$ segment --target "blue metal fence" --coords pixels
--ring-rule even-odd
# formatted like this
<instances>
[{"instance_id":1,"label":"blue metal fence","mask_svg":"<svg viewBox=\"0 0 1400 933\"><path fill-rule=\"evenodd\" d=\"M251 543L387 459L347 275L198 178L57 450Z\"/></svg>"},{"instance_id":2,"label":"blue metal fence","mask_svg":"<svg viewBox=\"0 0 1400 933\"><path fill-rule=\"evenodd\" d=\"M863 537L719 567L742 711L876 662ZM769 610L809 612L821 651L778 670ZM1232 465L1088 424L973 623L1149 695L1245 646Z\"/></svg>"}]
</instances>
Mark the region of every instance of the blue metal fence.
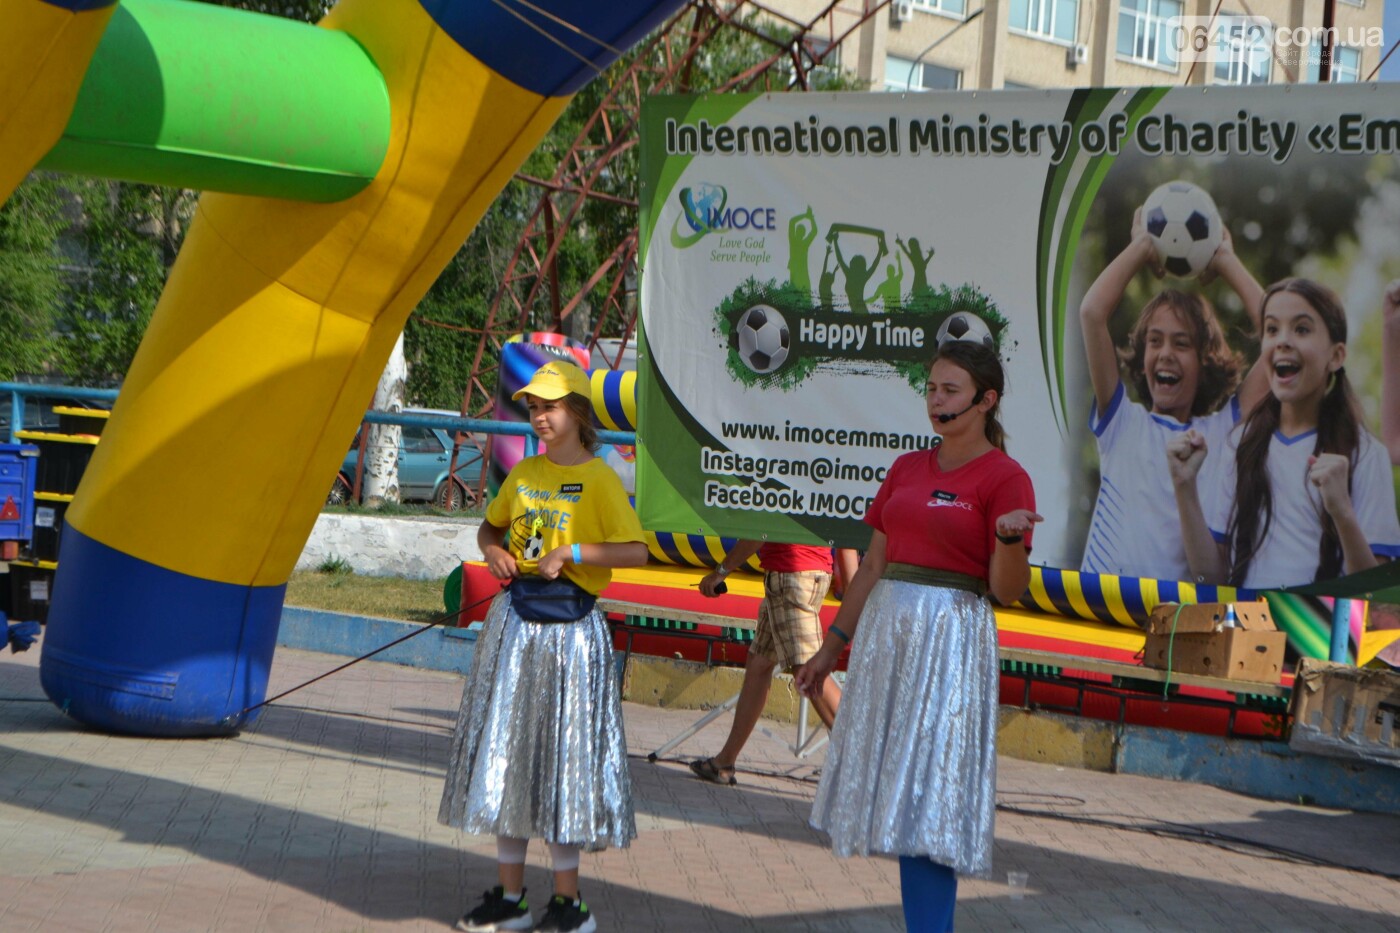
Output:
<instances>
[{"instance_id":1,"label":"blue metal fence","mask_svg":"<svg viewBox=\"0 0 1400 933\"><path fill-rule=\"evenodd\" d=\"M526 437L530 454L534 452L534 433L528 424L443 415L432 415L372 411L367 411L363 420L368 423L437 428L446 430ZM91 401L115 402L119 394L118 390L54 385L40 385L24 383L0 382L0 392L9 392L11 397L10 442L15 442L14 433L23 429L25 397L58 398ZM636 443L635 432L599 430L599 440L606 444L631 445Z\"/></svg>"}]
</instances>

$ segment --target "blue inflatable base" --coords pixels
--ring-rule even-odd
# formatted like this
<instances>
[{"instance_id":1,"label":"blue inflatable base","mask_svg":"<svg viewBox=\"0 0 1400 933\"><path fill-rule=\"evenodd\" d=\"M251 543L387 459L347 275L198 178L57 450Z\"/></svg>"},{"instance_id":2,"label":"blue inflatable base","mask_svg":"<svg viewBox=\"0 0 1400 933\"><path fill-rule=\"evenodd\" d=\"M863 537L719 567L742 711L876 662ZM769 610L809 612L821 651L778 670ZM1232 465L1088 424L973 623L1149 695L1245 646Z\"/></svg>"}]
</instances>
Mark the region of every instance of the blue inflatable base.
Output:
<instances>
[{"instance_id":1,"label":"blue inflatable base","mask_svg":"<svg viewBox=\"0 0 1400 933\"><path fill-rule=\"evenodd\" d=\"M108 547L67 526L40 658L41 685L54 704L78 721L99 730L145 736L209 736L230 734L257 717L243 711L264 700L286 586L255 587L204 580L168 570Z\"/></svg>"}]
</instances>

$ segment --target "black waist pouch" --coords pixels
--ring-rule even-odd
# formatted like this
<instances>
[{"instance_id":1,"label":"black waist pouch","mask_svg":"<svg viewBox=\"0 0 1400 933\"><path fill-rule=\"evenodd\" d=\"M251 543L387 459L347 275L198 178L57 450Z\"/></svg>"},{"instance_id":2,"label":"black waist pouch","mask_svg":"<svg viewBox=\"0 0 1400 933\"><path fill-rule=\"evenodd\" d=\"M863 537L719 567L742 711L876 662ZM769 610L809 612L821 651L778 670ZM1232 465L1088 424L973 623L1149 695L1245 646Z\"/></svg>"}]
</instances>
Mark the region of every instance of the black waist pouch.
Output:
<instances>
[{"instance_id":1,"label":"black waist pouch","mask_svg":"<svg viewBox=\"0 0 1400 933\"><path fill-rule=\"evenodd\" d=\"M518 615L525 621L550 623L566 623L578 621L588 615L594 607L597 598L563 576L550 580L537 576L522 576L514 579L509 586L512 597L512 605Z\"/></svg>"}]
</instances>

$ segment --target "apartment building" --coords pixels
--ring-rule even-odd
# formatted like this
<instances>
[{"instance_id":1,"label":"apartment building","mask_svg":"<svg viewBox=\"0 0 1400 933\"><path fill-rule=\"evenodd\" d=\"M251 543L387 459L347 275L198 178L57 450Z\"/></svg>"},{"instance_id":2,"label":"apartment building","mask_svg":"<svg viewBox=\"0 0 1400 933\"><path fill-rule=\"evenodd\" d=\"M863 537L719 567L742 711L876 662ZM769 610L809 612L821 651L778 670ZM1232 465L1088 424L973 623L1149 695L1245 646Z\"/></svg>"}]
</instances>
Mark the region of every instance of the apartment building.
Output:
<instances>
[{"instance_id":1,"label":"apartment building","mask_svg":"<svg viewBox=\"0 0 1400 933\"><path fill-rule=\"evenodd\" d=\"M1316 82L1319 75L1324 0L1222 0L1216 13L1217 0L893 0L844 42L839 50L840 66L868 82L871 88L894 91L1101 86L1254 84ZM1386 49L1382 29L1384 0L1334 0L1332 82L1358 82L1373 73ZM831 13L831 35L843 34L863 10L877 6L880 0L848 0ZM769 0L767 5L796 17L813 16L825 5L818 0Z\"/></svg>"}]
</instances>

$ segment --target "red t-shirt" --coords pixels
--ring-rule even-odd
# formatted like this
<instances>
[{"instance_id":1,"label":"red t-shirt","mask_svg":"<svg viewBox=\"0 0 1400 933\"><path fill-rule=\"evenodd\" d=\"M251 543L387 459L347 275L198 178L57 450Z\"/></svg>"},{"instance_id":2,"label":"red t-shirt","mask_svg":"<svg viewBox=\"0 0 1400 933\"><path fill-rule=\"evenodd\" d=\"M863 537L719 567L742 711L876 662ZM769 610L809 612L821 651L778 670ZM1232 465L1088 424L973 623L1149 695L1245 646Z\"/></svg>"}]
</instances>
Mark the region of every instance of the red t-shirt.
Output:
<instances>
[{"instance_id":1,"label":"red t-shirt","mask_svg":"<svg viewBox=\"0 0 1400 933\"><path fill-rule=\"evenodd\" d=\"M1034 494L1030 478L1020 465L1000 450L994 449L951 471L940 470L936 451L915 451L899 457L890 469L864 521L887 536L886 558L889 562L911 564L960 573L986 580L995 541L995 519L1015 509L1034 510ZM1028 533L1024 538L1029 549L1031 537Z\"/></svg>"},{"instance_id":2,"label":"red t-shirt","mask_svg":"<svg viewBox=\"0 0 1400 933\"><path fill-rule=\"evenodd\" d=\"M765 543L760 548L757 555L764 570L768 572L788 573L803 571L817 571L831 573L833 569L833 559L830 547L800 545L780 543Z\"/></svg>"}]
</instances>

